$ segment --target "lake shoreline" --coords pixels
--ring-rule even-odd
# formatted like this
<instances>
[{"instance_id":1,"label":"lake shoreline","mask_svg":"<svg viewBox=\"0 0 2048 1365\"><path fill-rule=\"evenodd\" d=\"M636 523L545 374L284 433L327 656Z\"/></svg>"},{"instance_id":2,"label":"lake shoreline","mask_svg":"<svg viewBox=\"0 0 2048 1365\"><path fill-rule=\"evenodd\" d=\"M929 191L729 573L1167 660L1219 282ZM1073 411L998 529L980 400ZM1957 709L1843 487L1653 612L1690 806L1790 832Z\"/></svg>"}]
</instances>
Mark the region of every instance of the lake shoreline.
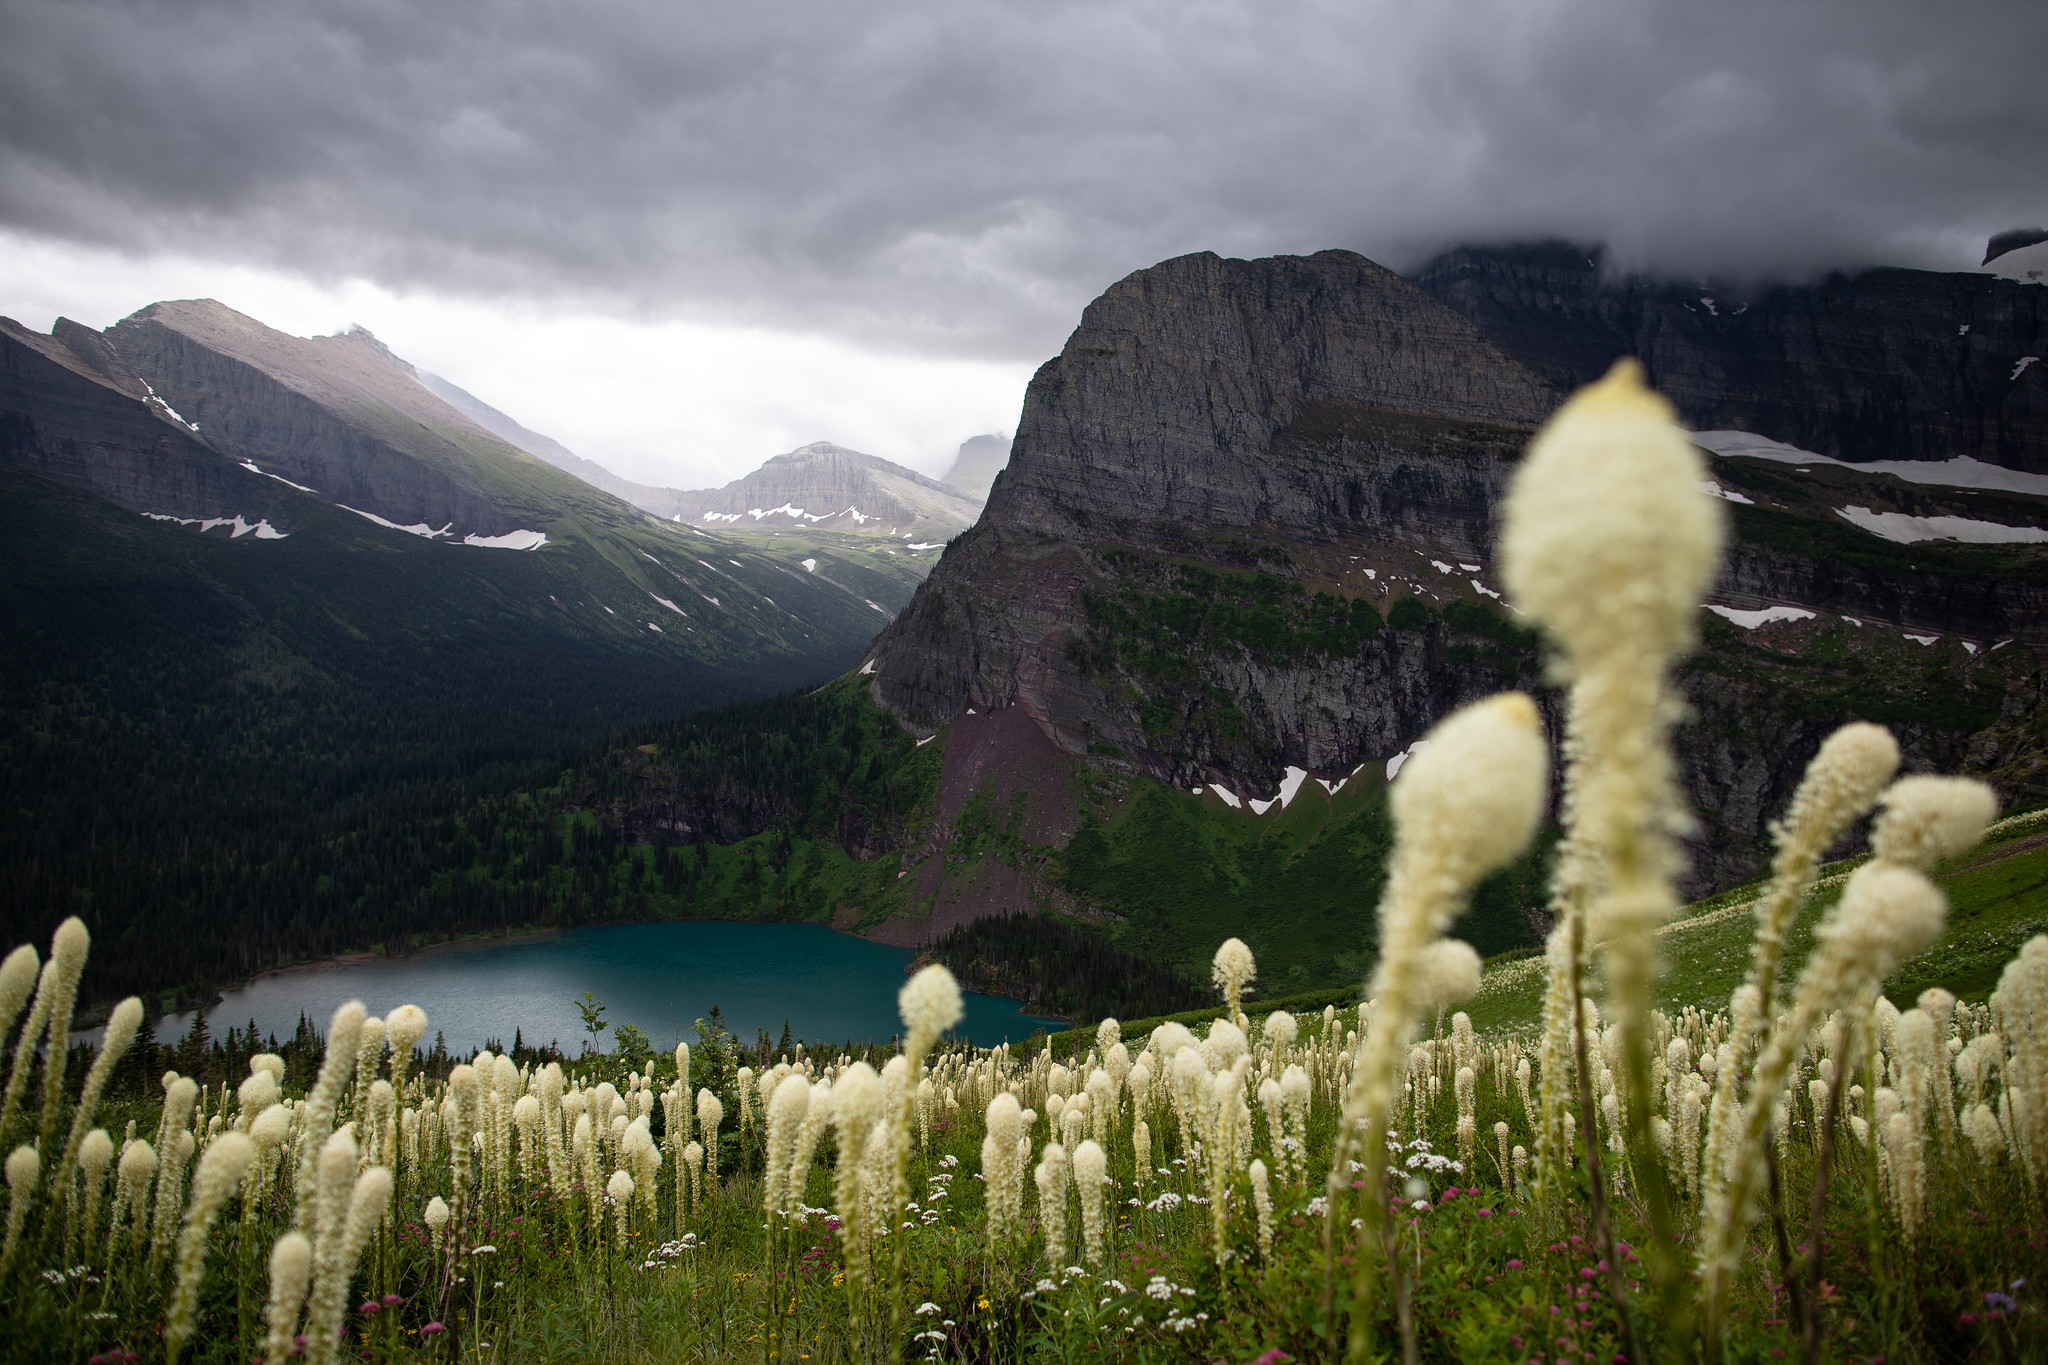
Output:
<instances>
[{"instance_id":1,"label":"lake shoreline","mask_svg":"<svg viewBox=\"0 0 2048 1365\"><path fill-rule=\"evenodd\" d=\"M901 1030L895 1002L915 953L815 921L649 920L598 925L534 928L435 941L398 956L375 950L336 953L265 969L155 1017L149 1029L159 1043L175 1042L202 1009L216 1034L250 1016L261 1032L282 1037L303 1020L324 1031L327 1016L348 998L359 998L378 1012L404 1002L424 1007L436 1024L447 1021L450 1047L489 1046L502 1033L508 1043L519 1025L530 1040L579 1036L581 1027L562 1002L589 988L612 1005L614 1024L634 1023L656 1038L678 1029L684 1039L705 1001L723 1001L727 1026L743 1036L795 1026L795 1036L815 1046L855 1039L877 1044ZM981 1044L1062 1029L1069 1021L1039 1013L1020 999L966 992L969 1007L962 1035ZM74 1032L76 1041L92 1042L94 1030Z\"/></svg>"}]
</instances>

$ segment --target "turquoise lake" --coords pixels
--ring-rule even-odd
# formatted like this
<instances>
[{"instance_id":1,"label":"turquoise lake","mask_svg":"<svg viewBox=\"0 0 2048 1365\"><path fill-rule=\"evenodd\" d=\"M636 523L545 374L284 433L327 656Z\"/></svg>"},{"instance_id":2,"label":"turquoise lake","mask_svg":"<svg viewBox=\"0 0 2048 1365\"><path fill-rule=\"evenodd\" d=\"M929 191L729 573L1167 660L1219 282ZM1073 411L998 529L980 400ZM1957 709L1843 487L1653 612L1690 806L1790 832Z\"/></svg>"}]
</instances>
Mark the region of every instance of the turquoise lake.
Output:
<instances>
[{"instance_id":1,"label":"turquoise lake","mask_svg":"<svg viewBox=\"0 0 2048 1365\"><path fill-rule=\"evenodd\" d=\"M718 1004L727 1029L751 1043L758 1027L779 1040L785 1021L795 1037L814 1044L887 1041L901 1030L895 1001L913 954L813 925L689 922L582 928L544 935L449 945L407 958L295 969L270 974L229 992L208 1014L215 1037L254 1018L261 1034L290 1035L302 1012L324 1033L334 1008L354 998L379 1016L402 1004L415 1004L428 1013L427 1046L443 1031L450 1051L470 1052L491 1040L510 1046L517 1030L529 1046L555 1042L573 1056L586 1037L573 1003L587 990L607 1004L606 1024L634 1023L661 1049L696 1039L692 1023ZM967 993L964 1018L954 1036L981 1046L1021 1040L1051 1021L1022 1013L1018 1001ZM156 1029L159 1040L174 1041L189 1026L191 1014L166 1017Z\"/></svg>"}]
</instances>

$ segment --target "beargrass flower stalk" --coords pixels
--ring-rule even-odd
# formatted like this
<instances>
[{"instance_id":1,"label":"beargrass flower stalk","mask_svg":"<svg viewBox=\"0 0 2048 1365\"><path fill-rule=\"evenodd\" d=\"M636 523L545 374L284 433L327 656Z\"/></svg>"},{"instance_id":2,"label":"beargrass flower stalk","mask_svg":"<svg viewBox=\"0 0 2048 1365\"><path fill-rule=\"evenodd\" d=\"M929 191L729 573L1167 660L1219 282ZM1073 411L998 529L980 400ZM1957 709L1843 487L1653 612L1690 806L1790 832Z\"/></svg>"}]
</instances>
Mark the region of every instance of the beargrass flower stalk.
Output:
<instances>
[{"instance_id":1,"label":"beargrass flower stalk","mask_svg":"<svg viewBox=\"0 0 2048 1365\"><path fill-rule=\"evenodd\" d=\"M707 1087L698 1091L696 1099L696 1115L704 1151L704 1170L707 1179L715 1180L718 1167L718 1135L723 1116L723 1106L717 1095Z\"/></svg>"},{"instance_id":2,"label":"beargrass flower stalk","mask_svg":"<svg viewBox=\"0 0 2048 1365\"><path fill-rule=\"evenodd\" d=\"M368 1087L375 1076L382 1058L385 1042L385 1027L382 1018L370 1016L365 1018L358 1035L354 1080L349 1108L352 1115L361 1116L367 1104ZM365 1145L374 1140L373 1136L365 1133Z\"/></svg>"},{"instance_id":3,"label":"beargrass flower stalk","mask_svg":"<svg viewBox=\"0 0 2048 1365\"><path fill-rule=\"evenodd\" d=\"M62 1112L70 1048L69 1041L79 982L86 964L91 941L88 929L75 915L62 922L53 935L51 964L56 970L53 995L46 1030L45 1074L39 1130L38 1151L48 1151L54 1146L58 1121ZM68 1175L68 1170L60 1170L60 1175Z\"/></svg>"},{"instance_id":4,"label":"beargrass flower stalk","mask_svg":"<svg viewBox=\"0 0 2048 1365\"><path fill-rule=\"evenodd\" d=\"M629 1215L630 1205L635 1189L635 1183L631 1175L623 1169L614 1171L607 1183L605 1192L613 1207L617 1244L622 1250L629 1244Z\"/></svg>"},{"instance_id":5,"label":"beargrass flower stalk","mask_svg":"<svg viewBox=\"0 0 2048 1365\"><path fill-rule=\"evenodd\" d=\"M899 1010L906 1032L902 1053L889 1064L903 1063L899 1093L890 1107L891 1140L889 1182L886 1194L886 1224L893 1229L908 1198L907 1170L910 1126L913 1119L915 1080L931 1047L963 1017L963 1007L957 982L944 966L934 963L918 971L898 993ZM900 1335L903 1281L907 1239L894 1236L890 1290L892 1338Z\"/></svg>"},{"instance_id":6,"label":"beargrass flower stalk","mask_svg":"<svg viewBox=\"0 0 2048 1365\"><path fill-rule=\"evenodd\" d=\"M1925 1208L1926 1156L1926 1122L1937 1046L1932 1018L1918 1008L1905 1012L1894 1027L1895 1069L1901 1106L1891 1139L1895 1208L1908 1244L1917 1244Z\"/></svg>"},{"instance_id":7,"label":"beargrass flower stalk","mask_svg":"<svg viewBox=\"0 0 2048 1365\"><path fill-rule=\"evenodd\" d=\"M468 1225L467 1194L472 1181L471 1157L473 1142L481 1107L481 1080L474 1067L463 1063L451 1069L447 1094L455 1109L449 1135L452 1206L458 1235Z\"/></svg>"},{"instance_id":8,"label":"beargrass flower stalk","mask_svg":"<svg viewBox=\"0 0 2048 1365\"><path fill-rule=\"evenodd\" d=\"M984 1180L989 1244L1000 1248L1014 1234L1021 1211L1021 1189L1017 1188L1016 1149L1022 1134L1022 1110L1015 1096L1007 1092L1001 1092L989 1101L986 1111L986 1133L982 1147L982 1171ZM1137 1165L1142 1172L1145 1162L1141 1157Z\"/></svg>"},{"instance_id":9,"label":"beargrass flower stalk","mask_svg":"<svg viewBox=\"0 0 2048 1365\"><path fill-rule=\"evenodd\" d=\"M1104 1205L1104 1189L1107 1176L1107 1159L1103 1148L1091 1138L1080 1143L1075 1150L1071 1166L1080 1204L1085 1252L1088 1264L1100 1268L1106 1260L1106 1225Z\"/></svg>"},{"instance_id":10,"label":"beargrass flower stalk","mask_svg":"<svg viewBox=\"0 0 2048 1365\"><path fill-rule=\"evenodd\" d=\"M1364 1163L1365 1209L1375 1232L1385 1210L1386 1133L1402 1079L1411 1027L1424 1009L1450 1002L1439 991L1476 982L1476 954L1464 945L1462 961L1440 950L1441 936L1483 878L1517 857L1532 836L1547 794L1547 758L1532 701L1512 692L1465 707L1438 725L1403 768L1388 798L1397 839L1380 905L1379 962L1365 994L1377 1003L1347 1090L1328 1179L1324 1230L1326 1275L1335 1273L1335 1230L1354 1155ZM1348 1352L1363 1355L1371 1310L1373 1256L1358 1256ZM1334 1283L1325 1279L1325 1312L1334 1313Z\"/></svg>"},{"instance_id":11,"label":"beargrass flower stalk","mask_svg":"<svg viewBox=\"0 0 2048 1365\"><path fill-rule=\"evenodd\" d=\"M1268 1170L1263 1162L1254 1158L1249 1167L1248 1174L1252 1190L1257 1222L1257 1238L1262 1263L1271 1264L1274 1229L1274 1210L1269 1187Z\"/></svg>"},{"instance_id":12,"label":"beargrass flower stalk","mask_svg":"<svg viewBox=\"0 0 2048 1365\"><path fill-rule=\"evenodd\" d=\"M186 1167L196 1147L196 1142L186 1125L191 1119L198 1089L197 1083L189 1077L175 1077L167 1087L160 1130L163 1140L158 1150L158 1169L150 1260L153 1265L167 1258L173 1244L179 1215L184 1204L184 1178Z\"/></svg>"},{"instance_id":13,"label":"beargrass flower stalk","mask_svg":"<svg viewBox=\"0 0 2048 1365\"><path fill-rule=\"evenodd\" d=\"M781 1081L770 1094L767 1105L767 1132L764 1155L763 1208L772 1217L785 1210L784 1196L799 1132L807 1113L810 1097L810 1086L801 1076L792 1074Z\"/></svg>"},{"instance_id":14,"label":"beargrass flower stalk","mask_svg":"<svg viewBox=\"0 0 2048 1365\"><path fill-rule=\"evenodd\" d=\"M1602 380L1580 391L1545 425L1516 474L1506 505L1500 548L1503 577L1518 608L1533 618L1563 647L1562 670L1574 685L1574 824L1597 878L1585 908L1584 933L1600 951L1610 1012L1620 1030L1626 1078L1627 1128L1654 1229L1662 1280L1675 1284L1663 1183L1651 1152L1648 1013L1656 965L1654 931L1675 912L1680 855L1674 835L1685 826L1668 736L1680 711L1666 677L1674 661L1691 646L1699 605L1718 569L1725 532L1722 503L1703 492L1704 461L1666 402L1643 385L1640 363L1623 359ZM1594 1214L1618 1307L1623 1302L1621 1269L1600 1207ZM1631 1318L1624 1314L1632 1357L1642 1355Z\"/></svg>"},{"instance_id":15,"label":"beargrass flower stalk","mask_svg":"<svg viewBox=\"0 0 2048 1365\"><path fill-rule=\"evenodd\" d=\"M0 1143L10 1135L33 1067L39 1045L43 1042L47 1023L57 990L58 964L54 959L43 964L38 974L34 997L19 1035L4 1095L0 1095ZM7 960L10 965L21 959L21 950L17 949L15 954ZM34 964L32 949L28 962Z\"/></svg>"},{"instance_id":16,"label":"beargrass flower stalk","mask_svg":"<svg viewBox=\"0 0 2048 1365\"><path fill-rule=\"evenodd\" d=\"M217 1215L245 1175L255 1155L254 1143L243 1133L229 1131L210 1144L202 1156L177 1244L175 1289L166 1319L164 1334L167 1361L174 1365L185 1343L190 1340L196 1322L198 1294L205 1263L208 1236Z\"/></svg>"},{"instance_id":17,"label":"beargrass flower stalk","mask_svg":"<svg viewBox=\"0 0 2048 1365\"><path fill-rule=\"evenodd\" d=\"M312 1272L312 1247L307 1238L297 1231L288 1231L274 1243L269 1262L269 1295L266 1312L265 1365L282 1365L288 1356L294 1354L294 1338L301 1308L305 1302Z\"/></svg>"},{"instance_id":18,"label":"beargrass flower stalk","mask_svg":"<svg viewBox=\"0 0 2048 1365\"><path fill-rule=\"evenodd\" d=\"M0 964L0 1039L4 1039L27 1002L37 983L40 967L39 955L31 944L21 944L12 950Z\"/></svg>"},{"instance_id":19,"label":"beargrass flower stalk","mask_svg":"<svg viewBox=\"0 0 2048 1365\"><path fill-rule=\"evenodd\" d=\"M84 1208L81 1217L67 1220L65 1258L68 1263L73 1259L73 1250L77 1249L85 1262L91 1263L96 1235L99 1206L106 1182L106 1175L114 1156L112 1140L104 1129L94 1128L82 1139L77 1152L77 1164L84 1188Z\"/></svg>"},{"instance_id":20,"label":"beargrass flower stalk","mask_svg":"<svg viewBox=\"0 0 2048 1365\"><path fill-rule=\"evenodd\" d=\"M784 1212L793 1214L802 1204L815 1151L820 1138L833 1122L835 1100L833 1082L827 1078L811 1084L808 1104L797 1130L784 1183Z\"/></svg>"},{"instance_id":21,"label":"beargrass flower stalk","mask_svg":"<svg viewBox=\"0 0 2048 1365\"><path fill-rule=\"evenodd\" d=\"M249 1132L256 1118L280 1101L280 1093L277 1080L267 1069L254 1068L237 1089L238 1112L234 1128L241 1132Z\"/></svg>"},{"instance_id":22,"label":"beargrass flower stalk","mask_svg":"<svg viewBox=\"0 0 2048 1365\"><path fill-rule=\"evenodd\" d=\"M140 999L130 996L116 1005L106 1024L101 1049L88 1070L57 1167L53 1188L69 1192L73 1167L86 1132L90 1129L105 1087L115 1068L133 1041L143 1018Z\"/></svg>"},{"instance_id":23,"label":"beargrass flower stalk","mask_svg":"<svg viewBox=\"0 0 2048 1365\"><path fill-rule=\"evenodd\" d=\"M4 1245L0 1245L0 1276L4 1276L16 1252L42 1166L37 1151L33 1146L23 1145L16 1148L6 1159L4 1170L9 1196Z\"/></svg>"},{"instance_id":24,"label":"beargrass flower stalk","mask_svg":"<svg viewBox=\"0 0 2048 1365\"><path fill-rule=\"evenodd\" d=\"M438 1195L430 1199L424 1209L422 1217L428 1229L432 1244L438 1254L446 1237L451 1214L448 1204Z\"/></svg>"},{"instance_id":25,"label":"beargrass flower stalk","mask_svg":"<svg viewBox=\"0 0 2048 1365\"><path fill-rule=\"evenodd\" d=\"M1816 948L1803 973L1791 1012L1781 1018L1758 1059L1750 1094L1728 1146L1724 1182L1707 1214L1700 1264L1710 1346L1717 1348L1721 1324L1756 1200L1765 1178L1763 1146L1784 1097L1785 1079L1811 1031L1835 1010L1867 997L1900 961L1932 943L1941 932L1946 912L1946 899L1919 871L1880 859L1853 873L1838 903L1816 932Z\"/></svg>"},{"instance_id":26,"label":"beargrass flower stalk","mask_svg":"<svg viewBox=\"0 0 2048 1365\"><path fill-rule=\"evenodd\" d=\"M158 1163L150 1142L137 1140L125 1143L118 1158L116 1203L110 1215L108 1263L111 1270L118 1250L118 1233L126 1213L130 1226L129 1242L131 1250L140 1250L148 1233L147 1192Z\"/></svg>"},{"instance_id":27,"label":"beargrass flower stalk","mask_svg":"<svg viewBox=\"0 0 2048 1365\"><path fill-rule=\"evenodd\" d=\"M1243 988L1256 979L1256 965L1250 949L1238 938L1232 937L1225 940L1215 953L1212 964L1212 978L1214 985L1224 994L1229 1020L1241 1030L1249 1024L1239 1007Z\"/></svg>"},{"instance_id":28,"label":"beargrass flower stalk","mask_svg":"<svg viewBox=\"0 0 2048 1365\"><path fill-rule=\"evenodd\" d=\"M2044 1206L2048 1208L2048 936L2036 935L2002 971L1995 999L2012 1049L2006 1068L2004 1099L2011 1109L2010 1144L2022 1161Z\"/></svg>"},{"instance_id":29,"label":"beargrass flower stalk","mask_svg":"<svg viewBox=\"0 0 2048 1365\"><path fill-rule=\"evenodd\" d=\"M1064 1148L1058 1144L1048 1142L1043 1149L1041 1160L1033 1174L1039 1195L1040 1221L1044 1231L1048 1265L1056 1273L1063 1268L1067 1260L1066 1225L1066 1200L1067 1160Z\"/></svg>"},{"instance_id":30,"label":"beargrass flower stalk","mask_svg":"<svg viewBox=\"0 0 2048 1365\"><path fill-rule=\"evenodd\" d=\"M365 1013L361 1001L350 1001L339 1007L332 1015L322 1067L304 1103L296 1181L297 1201L293 1224L295 1232L310 1233L314 1227L317 1168L321 1153L333 1129L335 1111L343 1087L354 1071Z\"/></svg>"},{"instance_id":31,"label":"beargrass flower stalk","mask_svg":"<svg viewBox=\"0 0 2048 1365\"><path fill-rule=\"evenodd\" d=\"M331 1244L324 1235L316 1248L314 1281L306 1304L306 1358L309 1365L331 1365L337 1360L349 1287L364 1248L384 1218L391 1197L392 1179L388 1168L373 1165L344 1185L345 1212L337 1209ZM356 1155L350 1142L349 1161L351 1172ZM323 1153L322 1178L328 1177Z\"/></svg>"}]
</instances>

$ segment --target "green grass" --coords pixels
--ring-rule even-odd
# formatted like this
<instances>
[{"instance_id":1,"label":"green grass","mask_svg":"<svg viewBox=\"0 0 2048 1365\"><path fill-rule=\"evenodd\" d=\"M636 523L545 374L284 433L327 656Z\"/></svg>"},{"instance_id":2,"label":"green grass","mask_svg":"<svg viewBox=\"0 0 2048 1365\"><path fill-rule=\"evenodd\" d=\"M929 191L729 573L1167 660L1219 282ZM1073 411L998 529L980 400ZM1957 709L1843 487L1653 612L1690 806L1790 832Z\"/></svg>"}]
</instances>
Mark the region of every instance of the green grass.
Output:
<instances>
[{"instance_id":1,"label":"green grass","mask_svg":"<svg viewBox=\"0 0 2048 1365\"><path fill-rule=\"evenodd\" d=\"M1940 985L1965 1000L1982 1001L1996 985L1998 973L2029 937L2048 931L2048 845L2038 837L2048 830L2048 808L2015 815L1994 826L1983 843L1935 871L1935 879L1951 900L1947 928L1933 947L1904 963L1885 984L1886 995L1905 1009L1925 990ZM1691 1006L1722 1009L1747 972L1755 926L1752 908L1764 884L1760 880L1690 905L1658 934L1666 970L1659 984L1659 1004L1668 1011ZM1466 1006L1477 1028L1533 1029L1539 1025L1546 979L1544 960L1540 956L1488 966L1479 995ZM1839 895L1842 883L1861 858L1827 865L1785 939L1783 962L1787 980L1794 978L1812 949L1815 929Z\"/></svg>"}]
</instances>

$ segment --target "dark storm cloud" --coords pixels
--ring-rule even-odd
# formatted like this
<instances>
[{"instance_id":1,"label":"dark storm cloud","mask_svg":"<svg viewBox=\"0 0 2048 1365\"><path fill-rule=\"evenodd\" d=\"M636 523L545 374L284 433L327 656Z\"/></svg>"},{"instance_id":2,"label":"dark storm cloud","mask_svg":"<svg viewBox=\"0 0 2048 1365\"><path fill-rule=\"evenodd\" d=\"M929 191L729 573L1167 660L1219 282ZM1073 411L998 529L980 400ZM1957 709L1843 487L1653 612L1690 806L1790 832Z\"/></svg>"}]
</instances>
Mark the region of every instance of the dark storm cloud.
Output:
<instances>
[{"instance_id":1,"label":"dark storm cloud","mask_svg":"<svg viewBox=\"0 0 2048 1365\"><path fill-rule=\"evenodd\" d=\"M1789 274L1874 261L1952 266L1991 230L2048 216L2048 8L2034 3L1538 0L1461 3L1189 3L774 0L687 6L668 0L385 0L293 5L264 0L0 0L0 221L35 234L136 251L183 250L308 273L830 332L933 351L1035 358L1055 348L1086 300L1124 272L1190 249L1253 254L1348 245L1398 265L1454 240L1557 233L1610 241L1625 262L1683 274Z\"/></svg>"}]
</instances>

